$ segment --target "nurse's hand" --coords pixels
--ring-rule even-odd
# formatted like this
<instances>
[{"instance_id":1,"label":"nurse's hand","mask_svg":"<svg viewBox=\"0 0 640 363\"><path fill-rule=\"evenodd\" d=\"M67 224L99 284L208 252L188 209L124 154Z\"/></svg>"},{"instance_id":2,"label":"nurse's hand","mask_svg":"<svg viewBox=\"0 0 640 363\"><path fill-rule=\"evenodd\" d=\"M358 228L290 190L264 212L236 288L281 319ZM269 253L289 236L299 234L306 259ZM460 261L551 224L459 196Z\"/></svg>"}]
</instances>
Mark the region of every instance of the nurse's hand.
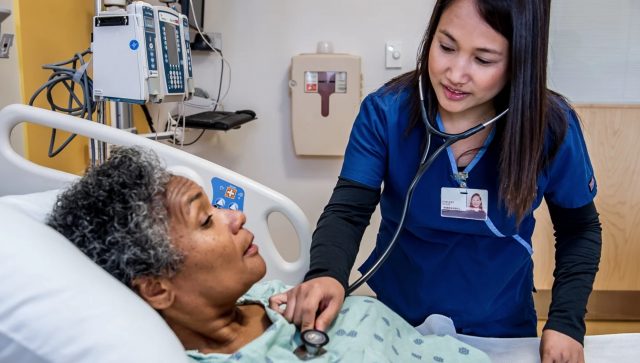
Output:
<instances>
[{"instance_id":1,"label":"nurse's hand","mask_svg":"<svg viewBox=\"0 0 640 363\"><path fill-rule=\"evenodd\" d=\"M288 321L300 326L301 331L315 328L322 331L326 331L336 317L341 307L345 297L345 291L343 286L335 279L331 277L318 277L300 284L290 290L283 293L274 295L269 298L269 307L274 310L280 312ZM286 307L283 312L279 306L286 303Z\"/></svg>"},{"instance_id":2,"label":"nurse's hand","mask_svg":"<svg viewBox=\"0 0 640 363\"><path fill-rule=\"evenodd\" d=\"M583 346L577 341L570 337L562 333L549 329L543 330L540 347L540 351L541 363L585 363Z\"/></svg>"}]
</instances>

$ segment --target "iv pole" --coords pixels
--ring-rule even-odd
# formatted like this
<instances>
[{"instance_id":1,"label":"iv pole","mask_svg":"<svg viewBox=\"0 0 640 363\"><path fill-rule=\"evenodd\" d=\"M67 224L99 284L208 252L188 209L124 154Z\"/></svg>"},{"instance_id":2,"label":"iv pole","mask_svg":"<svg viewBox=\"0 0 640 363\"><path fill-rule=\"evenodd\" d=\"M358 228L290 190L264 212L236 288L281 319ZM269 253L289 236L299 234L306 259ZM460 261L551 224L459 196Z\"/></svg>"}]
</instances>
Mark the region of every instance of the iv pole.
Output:
<instances>
[{"instance_id":1,"label":"iv pole","mask_svg":"<svg viewBox=\"0 0 640 363\"><path fill-rule=\"evenodd\" d=\"M115 110L114 117L115 127L124 130L132 130L132 105L127 103L118 102L114 102ZM107 158L107 144L101 141L97 141L90 139L92 154L91 160L93 165L100 164ZM97 119L96 121L102 124L106 124L105 113L105 101L100 99L97 103ZM127 4L127 0L104 0L104 4L107 9L120 8L124 8ZM103 0L95 0L95 15L98 17L103 10Z\"/></svg>"}]
</instances>

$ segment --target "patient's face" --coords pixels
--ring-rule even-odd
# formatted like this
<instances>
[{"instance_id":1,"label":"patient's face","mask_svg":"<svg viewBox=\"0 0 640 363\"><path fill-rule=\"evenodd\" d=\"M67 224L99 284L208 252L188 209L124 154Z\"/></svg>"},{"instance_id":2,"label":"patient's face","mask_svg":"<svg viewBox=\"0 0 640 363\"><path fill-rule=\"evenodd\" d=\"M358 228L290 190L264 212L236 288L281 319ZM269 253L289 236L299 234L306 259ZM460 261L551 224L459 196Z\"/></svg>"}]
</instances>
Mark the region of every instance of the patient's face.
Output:
<instances>
[{"instance_id":1,"label":"patient's face","mask_svg":"<svg viewBox=\"0 0 640 363\"><path fill-rule=\"evenodd\" d=\"M265 262L258 252L257 246L252 243L254 235L243 227L246 219L244 214L240 212L215 208L210 203L207 196L201 187L189 179L177 176L173 176L168 184L166 192L166 203L169 215L169 231L172 244L185 254L185 261L181 269L171 281L175 288L177 301L200 307L215 305L222 303L233 303L256 282L263 277L266 271Z\"/></svg>"}]
</instances>

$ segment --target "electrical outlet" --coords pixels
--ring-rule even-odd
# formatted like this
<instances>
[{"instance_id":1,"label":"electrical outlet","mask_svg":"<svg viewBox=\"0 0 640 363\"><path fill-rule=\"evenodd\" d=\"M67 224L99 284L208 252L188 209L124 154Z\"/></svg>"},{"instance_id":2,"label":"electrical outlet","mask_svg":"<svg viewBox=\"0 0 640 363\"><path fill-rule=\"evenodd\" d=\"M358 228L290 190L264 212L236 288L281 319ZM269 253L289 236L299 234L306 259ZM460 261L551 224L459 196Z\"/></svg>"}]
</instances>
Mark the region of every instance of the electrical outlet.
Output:
<instances>
[{"instance_id":1,"label":"electrical outlet","mask_svg":"<svg viewBox=\"0 0 640 363\"><path fill-rule=\"evenodd\" d=\"M8 58L9 56L9 51L12 45L14 35L5 33L1 35L0 42L0 58Z\"/></svg>"},{"instance_id":2,"label":"electrical outlet","mask_svg":"<svg viewBox=\"0 0 640 363\"><path fill-rule=\"evenodd\" d=\"M207 33L207 34L211 40L211 45L215 48L221 50L222 50L222 34L219 32L215 32L211 33Z\"/></svg>"},{"instance_id":3,"label":"electrical outlet","mask_svg":"<svg viewBox=\"0 0 640 363\"><path fill-rule=\"evenodd\" d=\"M402 68L402 43L397 41L387 41L385 45L385 65L387 69L391 69L395 68L397 69Z\"/></svg>"}]
</instances>

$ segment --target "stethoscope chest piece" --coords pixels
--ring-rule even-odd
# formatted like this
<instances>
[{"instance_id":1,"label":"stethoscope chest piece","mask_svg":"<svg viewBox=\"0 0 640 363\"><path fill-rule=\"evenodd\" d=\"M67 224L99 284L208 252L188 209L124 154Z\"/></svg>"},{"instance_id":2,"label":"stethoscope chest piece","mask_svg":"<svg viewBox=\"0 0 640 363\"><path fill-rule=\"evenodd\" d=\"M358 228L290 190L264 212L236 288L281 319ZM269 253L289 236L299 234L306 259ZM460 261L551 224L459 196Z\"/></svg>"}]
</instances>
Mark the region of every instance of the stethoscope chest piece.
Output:
<instances>
[{"instance_id":1,"label":"stethoscope chest piece","mask_svg":"<svg viewBox=\"0 0 640 363\"><path fill-rule=\"evenodd\" d=\"M327 334L321 331L313 329L309 329L301 333L301 337L302 343L293 353L301 360L310 360L319 356L327 352L323 347L329 342L329 338Z\"/></svg>"}]
</instances>

